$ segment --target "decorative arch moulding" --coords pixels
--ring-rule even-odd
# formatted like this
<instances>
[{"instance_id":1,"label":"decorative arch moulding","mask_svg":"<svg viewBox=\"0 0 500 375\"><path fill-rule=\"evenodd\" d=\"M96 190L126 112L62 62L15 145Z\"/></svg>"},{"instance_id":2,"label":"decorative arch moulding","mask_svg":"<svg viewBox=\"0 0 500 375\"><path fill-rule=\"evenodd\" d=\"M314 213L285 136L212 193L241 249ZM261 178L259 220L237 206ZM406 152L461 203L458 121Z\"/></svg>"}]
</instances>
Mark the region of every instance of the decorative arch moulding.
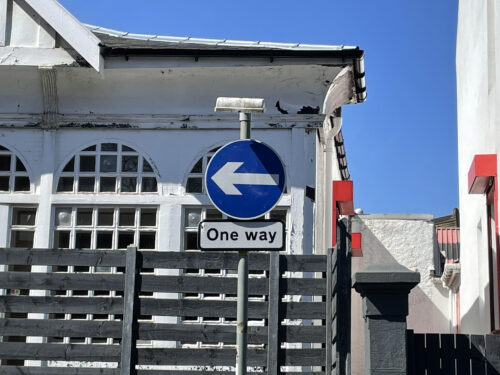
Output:
<instances>
[{"instance_id":1,"label":"decorative arch moulding","mask_svg":"<svg viewBox=\"0 0 500 375\"><path fill-rule=\"evenodd\" d=\"M497 174L497 154L478 154L474 156L468 175L468 188L469 194L485 194L488 188L492 183Z\"/></svg>"}]
</instances>

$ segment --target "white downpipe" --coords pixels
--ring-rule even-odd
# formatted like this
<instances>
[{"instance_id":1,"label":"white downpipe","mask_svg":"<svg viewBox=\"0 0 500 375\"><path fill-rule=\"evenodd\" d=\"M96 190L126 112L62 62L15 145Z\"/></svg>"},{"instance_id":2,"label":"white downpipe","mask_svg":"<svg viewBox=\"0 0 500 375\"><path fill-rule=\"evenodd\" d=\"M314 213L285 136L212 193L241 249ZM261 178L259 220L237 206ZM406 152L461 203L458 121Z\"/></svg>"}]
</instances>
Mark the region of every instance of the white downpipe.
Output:
<instances>
[{"instance_id":1,"label":"white downpipe","mask_svg":"<svg viewBox=\"0 0 500 375\"><path fill-rule=\"evenodd\" d=\"M333 223L332 218L333 212L332 189L333 173L332 172L333 167L332 163L335 152L335 145L333 136L329 136L326 140L325 155L325 216L324 220L325 226L325 248L332 248L332 227Z\"/></svg>"},{"instance_id":2,"label":"white downpipe","mask_svg":"<svg viewBox=\"0 0 500 375\"><path fill-rule=\"evenodd\" d=\"M332 248L332 237L333 217L334 213L333 209L332 188L334 175L333 173L333 169L337 164L336 162L335 137L340 131L342 123L342 119L340 116L336 117L329 117L325 119L324 128L327 129L326 134L325 157L325 211L324 223L325 227L325 248Z\"/></svg>"}]
</instances>

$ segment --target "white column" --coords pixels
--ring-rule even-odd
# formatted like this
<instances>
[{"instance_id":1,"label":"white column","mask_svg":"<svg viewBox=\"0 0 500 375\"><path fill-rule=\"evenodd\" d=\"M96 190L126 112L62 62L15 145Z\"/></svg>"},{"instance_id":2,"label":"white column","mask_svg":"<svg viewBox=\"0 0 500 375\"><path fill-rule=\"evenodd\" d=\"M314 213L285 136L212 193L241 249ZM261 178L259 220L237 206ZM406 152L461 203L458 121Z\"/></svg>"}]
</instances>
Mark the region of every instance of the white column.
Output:
<instances>
[{"instance_id":1,"label":"white column","mask_svg":"<svg viewBox=\"0 0 500 375\"><path fill-rule=\"evenodd\" d=\"M176 204L162 203L159 208L158 239L158 251L181 251L182 205ZM178 317L172 316L153 316L154 323L176 324L178 321ZM177 341L166 341L154 340L153 347L157 348L176 347ZM154 298L163 299L175 299L179 298L179 293L166 293L154 292ZM179 275L179 270L175 269L155 269L155 275Z\"/></svg>"},{"instance_id":2,"label":"white column","mask_svg":"<svg viewBox=\"0 0 500 375\"><path fill-rule=\"evenodd\" d=\"M40 198L36 218L36 227L34 235L33 248L49 248L50 242L51 202L51 198L53 183L54 160L56 147L56 131L52 130L44 130L42 140L42 159L40 164L42 169L36 190L39 192ZM25 340L29 343L41 343L45 341L45 338L41 337L30 336ZM48 272L51 268L48 266L32 266L31 272ZM50 294L45 290L30 290L30 296L45 296ZM44 319L48 318L46 314L34 313L28 314L28 319ZM26 366L40 366L42 361L26 361Z\"/></svg>"},{"instance_id":3,"label":"white column","mask_svg":"<svg viewBox=\"0 0 500 375\"><path fill-rule=\"evenodd\" d=\"M290 253L295 254L301 254L303 250L304 240L304 202L306 181L305 174L306 169L304 143L305 132L303 128L292 128L291 162L288 168L288 178L289 176L288 186L291 197L290 220L289 232L290 234Z\"/></svg>"}]
</instances>

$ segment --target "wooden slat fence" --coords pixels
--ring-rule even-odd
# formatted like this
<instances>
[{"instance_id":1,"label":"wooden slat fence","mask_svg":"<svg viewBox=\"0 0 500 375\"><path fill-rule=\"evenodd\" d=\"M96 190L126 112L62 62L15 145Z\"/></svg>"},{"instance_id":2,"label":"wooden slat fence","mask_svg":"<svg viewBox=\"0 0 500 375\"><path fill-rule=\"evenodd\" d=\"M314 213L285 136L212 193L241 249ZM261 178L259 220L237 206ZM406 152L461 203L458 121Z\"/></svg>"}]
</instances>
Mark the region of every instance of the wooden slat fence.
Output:
<instances>
[{"instance_id":1,"label":"wooden slat fence","mask_svg":"<svg viewBox=\"0 0 500 375\"><path fill-rule=\"evenodd\" d=\"M235 331L237 279L234 274L238 260L238 253L137 251L133 246L124 251L116 250L107 251L43 249L0 249L0 264L6 265L8 270L0 273L0 287L8 292L0 296L0 336L4 337L0 345L0 373L4 375L17 374L118 374L181 375L190 373L215 375L234 373L236 335ZM249 270L256 275L249 280L249 295L256 297L249 302L249 318L256 322L248 328L248 365L261 374L277 374L298 371L312 375L340 374L337 366L339 343L337 339L339 292L337 259L339 252L331 249L327 255L285 255L277 253L250 253ZM226 270L231 276L199 276L193 270ZM47 272L17 272L13 266L47 266ZM90 267L94 272L66 272L68 267ZM168 276L142 272L151 268L169 270ZM109 273L105 267L110 267L119 272ZM42 361L35 365L23 361ZM225 321L214 322L214 317Z\"/></svg>"},{"instance_id":2,"label":"wooden slat fence","mask_svg":"<svg viewBox=\"0 0 500 375\"><path fill-rule=\"evenodd\" d=\"M327 294L332 296L331 328L332 354L333 358L332 363L332 370L334 375L349 375L351 367L351 358L350 354L351 344L351 256L350 221L346 220L341 220L337 226L337 233L338 245L332 250L331 263L332 274L331 281L332 285L331 288L332 292Z\"/></svg>"},{"instance_id":3,"label":"wooden slat fence","mask_svg":"<svg viewBox=\"0 0 500 375\"><path fill-rule=\"evenodd\" d=\"M409 330L407 332L408 356L408 375L449 375L500 375L500 335L489 334L485 335L447 334L416 334Z\"/></svg>"}]
</instances>

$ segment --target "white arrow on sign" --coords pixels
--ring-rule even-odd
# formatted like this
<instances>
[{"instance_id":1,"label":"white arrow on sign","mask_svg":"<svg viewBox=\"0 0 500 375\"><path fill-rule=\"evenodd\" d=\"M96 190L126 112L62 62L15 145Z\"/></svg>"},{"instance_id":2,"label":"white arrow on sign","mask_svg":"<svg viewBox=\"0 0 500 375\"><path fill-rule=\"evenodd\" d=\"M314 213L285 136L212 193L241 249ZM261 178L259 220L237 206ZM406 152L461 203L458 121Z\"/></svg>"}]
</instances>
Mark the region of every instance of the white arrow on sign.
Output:
<instances>
[{"instance_id":1,"label":"white arrow on sign","mask_svg":"<svg viewBox=\"0 0 500 375\"><path fill-rule=\"evenodd\" d=\"M224 166L219 169L211 178L218 187L227 195L243 195L236 187L235 184L248 185L266 185L275 186L279 185L279 174L251 173L234 173L244 162L227 162Z\"/></svg>"}]
</instances>

